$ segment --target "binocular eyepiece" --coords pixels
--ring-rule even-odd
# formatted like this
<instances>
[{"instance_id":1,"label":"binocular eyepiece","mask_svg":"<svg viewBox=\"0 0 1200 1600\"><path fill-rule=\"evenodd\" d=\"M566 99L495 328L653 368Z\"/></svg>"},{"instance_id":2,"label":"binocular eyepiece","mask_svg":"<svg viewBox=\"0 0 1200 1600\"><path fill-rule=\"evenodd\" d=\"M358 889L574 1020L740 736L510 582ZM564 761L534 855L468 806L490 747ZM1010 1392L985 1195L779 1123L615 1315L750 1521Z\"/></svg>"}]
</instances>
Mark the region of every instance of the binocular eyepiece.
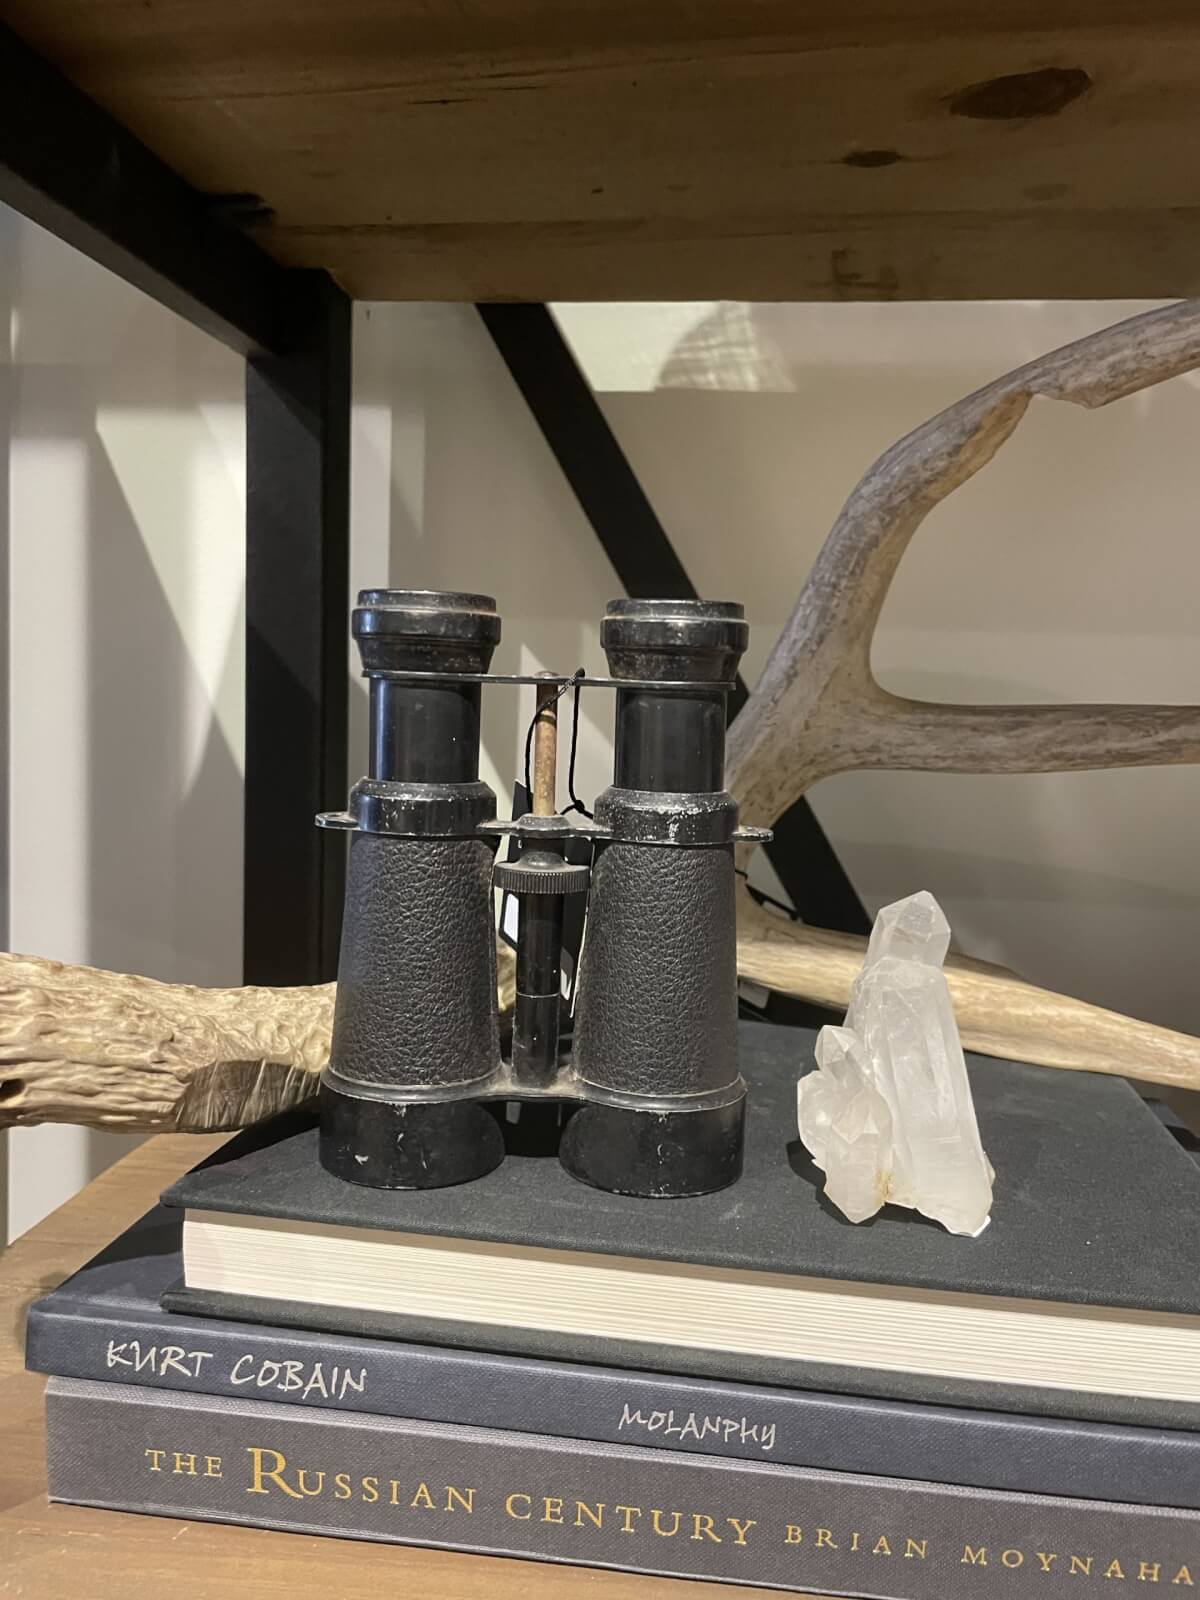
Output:
<instances>
[{"instance_id":1,"label":"binocular eyepiece","mask_svg":"<svg viewBox=\"0 0 1200 1600\"><path fill-rule=\"evenodd\" d=\"M513 678L488 674L501 626L492 598L475 594L370 589L361 593L352 623L370 693L370 773L352 788L347 810L317 820L352 832L331 1056L321 1082L320 1160L346 1181L380 1188L439 1187L482 1176L504 1159L504 1111L509 1102L552 1102L565 1111L558 1158L574 1177L606 1190L662 1197L708 1192L733 1182L741 1171L745 1089L737 1066L734 842L766 834L738 828L736 801L723 790L725 703L749 635L740 604L624 599L610 603L600 631L611 678L548 674ZM596 800L594 821L582 823L555 813L555 707L566 684L616 690L614 781ZM515 683L537 685L531 813L511 821L497 820L493 791L478 778L482 686ZM517 976L511 1052L501 1057L492 882L518 900ZM565 900L586 893L586 930L577 980L573 1038L564 1046L561 1010L561 957ZM591 844L591 867L568 859L567 840L582 837ZM492 866L502 836L516 836L520 855Z\"/></svg>"}]
</instances>

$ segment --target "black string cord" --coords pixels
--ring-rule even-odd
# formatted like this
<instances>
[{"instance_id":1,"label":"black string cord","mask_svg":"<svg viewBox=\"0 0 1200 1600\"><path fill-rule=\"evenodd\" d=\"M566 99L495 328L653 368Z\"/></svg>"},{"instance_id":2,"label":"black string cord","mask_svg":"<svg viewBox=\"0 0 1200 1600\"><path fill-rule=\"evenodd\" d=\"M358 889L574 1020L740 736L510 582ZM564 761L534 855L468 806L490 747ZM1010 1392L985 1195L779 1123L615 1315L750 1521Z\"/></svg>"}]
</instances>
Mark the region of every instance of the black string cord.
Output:
<instances>
[{"instance_id":1,"label":"black string cord","mask_svg":"<svg viewBox=\"0 0 1200 1600\"><path fill-rule=\"evenodd\" d=\"M575 793L575 772L579 730L581 680L586 674L581 666L575 673L572 681L574 690L571 738L568 769L568 791L571 803L564 809L564 814L574 811L579 813L590 820L593 815Z\"/></svg>"}]
</instances>

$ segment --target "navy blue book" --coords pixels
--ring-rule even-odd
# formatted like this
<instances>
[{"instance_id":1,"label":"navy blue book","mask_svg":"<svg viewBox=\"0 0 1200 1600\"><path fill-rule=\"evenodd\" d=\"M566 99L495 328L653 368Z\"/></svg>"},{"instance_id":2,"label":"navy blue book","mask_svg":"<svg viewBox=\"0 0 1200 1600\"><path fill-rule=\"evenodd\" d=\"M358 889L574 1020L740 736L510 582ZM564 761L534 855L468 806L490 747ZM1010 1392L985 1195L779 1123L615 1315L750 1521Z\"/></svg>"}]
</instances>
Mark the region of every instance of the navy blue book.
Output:
<instances>
[{"instance_id":1,"label":"navy blue book","mask_svg":"<svg viewBox=\"0 0 1200 1600\"><path fill-rule=\"evenodd\" d=\"M319 1168L314 1126L300 1121L243 1136L168 1190L163 1200L184 1210L184 1288L167 1296L171 1308L585 1363L677 1372L716 1379L1182 1429L1200 1427L1200 1169L1124 1080L978 1058L968 1060L981 1134L997 1173L991 1225L977 1239L958 1238L911 1212L890 1209L854 1227L822 1197L820 1175L795 1135L795 1078L812 1056L811 1031L744 1024L741 1059L749 1090L745 1176L721 1193L668 1202L605 1193L574 1182L552 1156L510 1154L494 1172L472 1183L435 1191L381 1191L342 1182Z\"/></svg>"},{"instance_id":2,"label":"navy blue book","mask_svg":"<svg viewBox=\"0 0 1200 1600\"><path fill-rule=\"evenodd\" d=\"M159 1297L180 1276L180 1214L159 1207L29 1311L26 1352L29 1367L52 1375L136 1387L170 1405L172 1393L277 1402L300 1409L376 1415L622 1446L637 1446L845 1473L871 1473L902 1480L929 1480L975 1488L1200 1509L1200 1432L1108 1425L737 1383L595 1364L574 1364L445 1346L390 1341L165 1312Z\"/></svg>"}]
</instances>

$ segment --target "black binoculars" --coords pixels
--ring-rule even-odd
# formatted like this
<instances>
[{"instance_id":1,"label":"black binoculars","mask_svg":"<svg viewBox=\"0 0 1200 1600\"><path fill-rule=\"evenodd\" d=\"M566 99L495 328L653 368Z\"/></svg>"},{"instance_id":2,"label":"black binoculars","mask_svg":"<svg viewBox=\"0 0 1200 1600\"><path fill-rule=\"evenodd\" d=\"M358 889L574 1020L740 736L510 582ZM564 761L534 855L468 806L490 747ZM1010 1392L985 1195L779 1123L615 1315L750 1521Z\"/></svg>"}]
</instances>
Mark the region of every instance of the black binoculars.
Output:
<instances>
[{"instance_id":1,"label":"black binoculars","mask_svg":"<svg viewBox=\"0 0 1200 1600\"><path fill-rule=\"evenodd\" d=\"M465 1182L490 1172L503 1160L505 1107L514 1102L552 1102L562 1108L558 1158L573 1177L605 1190L660 1198L710 1192L736 1181L742 1166L745 1086L738 1070L734 843L770 835L738 828L736 801L723 788L726 700L749 635L740 604L622 599L610 603L600 633L612 677L489 674L502 625L491 597L391 589L360 592L352 623L371 697L369 776L353 785L347 811L319 817L320 825L352 830L331 1057L321 1082L320 1160L346 1181L377 1188L432 1188ZM596 799L594 820L577 820L555 812L556 704L567 685L616 691L614 783ZM530 812L508 821L496 818L494 792L478 778L482 686L535 684ZM519 909L511 1051L502 1055L497 996L493 885L514 895ZM564 1043L560 969L565 901L588 896L571 1039ZM498 842L507 834L519 843L515 859L494 863ZM567 841L582 838L590 844L590 866Z\"/></svg>"}]
</instances>

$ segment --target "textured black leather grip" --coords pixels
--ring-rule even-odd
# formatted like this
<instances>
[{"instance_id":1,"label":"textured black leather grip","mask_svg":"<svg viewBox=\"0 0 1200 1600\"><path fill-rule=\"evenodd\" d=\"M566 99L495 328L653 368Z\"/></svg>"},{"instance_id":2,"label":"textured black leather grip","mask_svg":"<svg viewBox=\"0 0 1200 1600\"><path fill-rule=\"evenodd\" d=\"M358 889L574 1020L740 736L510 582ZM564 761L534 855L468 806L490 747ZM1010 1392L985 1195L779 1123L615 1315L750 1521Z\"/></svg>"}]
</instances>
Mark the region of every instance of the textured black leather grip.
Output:
<instances>
[{"instance_id":1,"label":"textured black leather grip","mask_svg":"<svg viewBox=\"0 0 1200 1600\"><path fill-rule=\"evenodd\" d=\"M493 847L482 839L407 838L359 832L352 836L330 1066L342 1083L387 1088L450 1086L487 1077L499 1064L494 927L490 883Z\"/></svg>"},{"instance_id":2,"label":"textured black leather grip","mask_svg":"<svg viewBox=\"0 0 1200 1600\"><path fill-rule=\"evenodd\" d=\"M587 937L581 963L573 1058L578 1075L588 1084L625 1094L643 1094L658 1100L709 1093L737 1087L735 881L732 846L696 847L614 842L599 847L593 873Z\"/></svg>"}]
</instances>

